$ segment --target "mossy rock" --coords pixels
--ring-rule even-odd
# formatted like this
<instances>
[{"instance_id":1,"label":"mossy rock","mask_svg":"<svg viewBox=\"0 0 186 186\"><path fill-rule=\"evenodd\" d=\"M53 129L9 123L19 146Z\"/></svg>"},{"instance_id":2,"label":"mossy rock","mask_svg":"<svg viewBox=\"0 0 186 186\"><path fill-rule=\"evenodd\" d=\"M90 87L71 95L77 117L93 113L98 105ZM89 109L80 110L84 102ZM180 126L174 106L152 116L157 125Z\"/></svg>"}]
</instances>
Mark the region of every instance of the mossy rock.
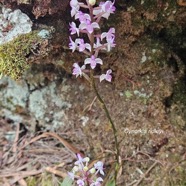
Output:
<instances>
[{"instance_id":1,"label":"mossy rock","mask_svg":"<svg viewBox=\"0 0 186 186\"><path fill-rule=\"evenodd\" d=\"M9 76L13 78L14 79L19 79L22 75L27 68L28 70L29 65L27 60L29 55L30 54L33 47L41 39L38 37L36 32L32 32L27 34L21 35L19 36L15 39L14 40L2 45L0 45L0 74Z\"/></svg>"}]
</instances>

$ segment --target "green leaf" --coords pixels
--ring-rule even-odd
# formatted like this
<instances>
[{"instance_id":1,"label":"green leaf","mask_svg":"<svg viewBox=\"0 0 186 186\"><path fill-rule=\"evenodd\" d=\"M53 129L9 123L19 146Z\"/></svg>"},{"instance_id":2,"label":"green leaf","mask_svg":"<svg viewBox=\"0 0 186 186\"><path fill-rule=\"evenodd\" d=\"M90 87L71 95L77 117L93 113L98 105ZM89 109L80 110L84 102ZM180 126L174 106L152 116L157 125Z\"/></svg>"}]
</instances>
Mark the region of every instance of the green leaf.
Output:
<instances>
[{"instance_id":1,"label":"green leaf","mask_svg":"<svg viewBox=\"0 0 186 186\"><path fill-rule=\"evenodd\" d=\"M66 177L65 178L61 184L60 186L72 186L73 180L69 177L68 176Z\"/></svg>"},{"instance_id":2,"label":"green leaf","mask_svg":"<svg viewBox=\"0 0 186 186\"><path fill-rule=\"evenodd\" d=\"M109 180L106 184L106 186L116 186L115 181L116 180L111 179L113 180Z\"/></svg>"}]
</instances>

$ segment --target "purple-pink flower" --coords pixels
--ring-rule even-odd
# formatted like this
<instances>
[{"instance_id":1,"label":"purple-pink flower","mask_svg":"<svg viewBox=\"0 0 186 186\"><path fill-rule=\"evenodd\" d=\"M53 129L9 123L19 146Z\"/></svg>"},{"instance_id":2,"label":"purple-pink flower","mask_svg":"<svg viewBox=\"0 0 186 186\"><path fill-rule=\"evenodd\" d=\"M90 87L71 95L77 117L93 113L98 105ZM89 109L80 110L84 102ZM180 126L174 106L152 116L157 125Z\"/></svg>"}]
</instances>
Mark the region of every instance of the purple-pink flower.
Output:
<instances>
[{"instance_id":1,"label":"purple-pink flower","mask_svg":"<svg viewBox=\"0 0 186 186\"><path fill-rule=\"evenodd\" d=\"M79 29L86 30L88 30L86 31L90 34L93 33L94 29L96 28L100 28L98 24L99 23L93 22L92 24L90 20L86 20L86 22L82 22L79 26Z\"/></svg>"},{"instance_id":2,"label":"purple-pink flower","mask_svg":"<svg viewBox=\"0 0 186 186\"><path fill-rule=\"evenodd\" d=\"M77 28L76 24L73 22L68 25L70 25L70 29L68 29L72 32L70 34L72 35L77 33L78 37L79 35L79 28Z\"/></svg>"},{"instance_id":3,"label":"purple-pink flower","mask_svg":"<svg viewBox=\"0 0 186 186\"><path fill-rule=\"evenodd\" d=\"M112 70L110 69L108 70L107 70L106 74L102 74L100 77L100 82L104 80L109 81L107 82L111 82L112 78L111 74L112 72Z\"/></svg>"},{"instance_id":4,"label":"purple-pink flower","mask_svg":"<svg viewBox=\"0 0 186 186\"><path fill-rule=\"evenodd\" d=\"M84 186L85 184L86 183L82 180L81 179L77 180L77 182L78 186Z\"/></svg>"},{"instance_id":5,"label":"purple-pink flower","mask_svg":"<svg viewBox=\"0 0 186 186\"><path fill-rule=\"evenodd\" d=\"M101 39L102 41L105 37L108 43L109 40L113 40L111 39L115 38L115 28L110 28L108 32L103 32L101 35Z\"/></svg>"},{"instance_id":6,"label":"purple-pink flower","mask_svg":"<svg viewBox=\"0 0 186 186\"><path fill-rule=\"evenodd\" d=\"M103 163L100 161L99 161L93 165L89 164L90 158L88 157L83 158L80 154L77 154L77 161L75 162L75 166L73 167L72 172L68 172L68 175L71 180L76 180L77 185L80 186L90 185L91 186L101 186L101 182L103 182L103 179L100 177L98 177L98 173L104 175L103 168Z\"/></svg>"},{"instance_id":7,"label":"purple-pink flower","mask_svg":"<svg viewBox=\"0 0 186 186\"><path fill-rule=\"evenodd\" d=\"M71 8L79 6L79 4L78 0L71 0L70 3Z\"/></svg>"},{"instance_id":8,"label":"purple-pink flower","mask_svg":"<svg viewBox=\"0 0 186 186\"><path fill-rule=\"evenodd\" d=\"M88 19L90 22L91 19L89 14L84 13L81 11L80 10L77 14L76 12L75 19L80 19L78 20L82 23L87 21Z\"/></svg>"},{"instance_id":9,"label":"purple-pink flower","mask_svg":"<svg viewBox=\"0 0 186 186\"><path fill-rule=\"evenodd\" d=\"M83 70L85 69L85 65L83 65L82 67L79 66L78 63L75 63L73 65L74 68L73 68L73 73L72 74L76 76L76 78L79 76L81 77L83 75ZM77 162L80 162L81 161L80 158L79 159ZM80 157L78 156L78 157Z\"/></svg>"},{"instance_id":10,"label":"purple-pink flower","mask_svg":"<svg viewBox=\"0 0 186 186\"><path fill-rule=\"evenodd\" d=\"M77 159L78 159L75 163L75 165L79 165L83 163L84 161L84 160L79 153L78 155L77 153Z\"/></svg>"},{"instance_id":11,"label":"purple-pink flower","mask_svg":"<svg viewBox=\"0 0 186 186\"><path fill-rule=\"evenodd\" d=\"M73 17L77 12L78 14L79 8L80 10L80 5L85 4L83 3L78 2L78 0L72 0L70 1L71 11L71 17Z\"/></svg>"},{"instance_id":12,"label":"purple-pink flower","mask_svg":"<svg viewBox=\"0 0 186 186\"><path fill-rule=\"evenodd\" d=\"M86 64L90 64L91 68L94 69L95 68L97 64L101 64L102 66L103 63L101 59L99 58L95 58L94 54L93 56L92 54L91 58L89 58L85 59L84 63Z\"/></svg>"},{"instance_id":13,"label":"purple-pink flower","mask_svg":"<svg viewBox=\"0 0 186 186\"><path fill-rule=\"evenodd\" d=\"M85 44L83 39L77 39L76 42L78 45L79 51L82 52L86 49L89 49L87 50L91 51L91 47L90 44L86 43Z\"/></svg>"},{"instance_id":14,"label":"purple-pink flower","mask_svg":"<svg viewBox=\"0 0 186 186\"><path fill-rule=\"evenodd\" d=\"M100 177L99 176L96 180L95 182L94 180L94 182L89 185L91 186L101 186L101 182L103 182L103 179Z\"/></svg>"},{"instance_id":15,"label":"purple-pink flower","mask_svg":"<svg viewBox=\"0 0 186 186\"><path fill-rule=\"evenodd\" d=\"M93 14L97 16L101 15L100 16L105 18L108 19L108 16L109 18L110 14L113 14L115 10L115 6L114 5L115 1L112 3L111 1L107 1L105 2L100 2L99 7L94 8L93 13Z\"/></svg>"}]
</instances>

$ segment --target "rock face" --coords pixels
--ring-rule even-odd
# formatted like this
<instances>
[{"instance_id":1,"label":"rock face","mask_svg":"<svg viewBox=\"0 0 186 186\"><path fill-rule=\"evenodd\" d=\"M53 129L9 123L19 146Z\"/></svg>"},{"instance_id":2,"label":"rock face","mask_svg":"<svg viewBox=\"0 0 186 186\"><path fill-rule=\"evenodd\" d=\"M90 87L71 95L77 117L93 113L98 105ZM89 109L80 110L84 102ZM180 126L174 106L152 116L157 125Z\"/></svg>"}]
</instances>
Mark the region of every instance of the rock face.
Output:
<instances>
[{"instance_id":1,"label":"rock face","mask_svg":"<svg viewBox=\"0 0 186 186\"><path fill-rule=\"evenodd\" d=\"M5 77L1 79L0 82L1 91L0 92L1 106L3 106L8 109L13 110L15 110L17 106L25 108L26 106L26 102L28 98L29 92L28 93L28 88L26 84L27 83L22 82L22 84L16 84L14 81L7 77ZM1 87L5 87L3 88ZM6 90L5 88L6 87Z\"/></svg>"},{"instance_id":2,"label":"rock face","mask_svg":"<svg viewBox=\"0 0 186 186\"><path fill-rule=\"evenodd\" d=\"M45 17L43 16L50 15L59 14L62 12L64 13L68 7L69 1L63 0L42 0L44 1L38 0L33 0L35 1L27 0L0 0L0 3L8 7L14 8L15 9L20 8L27 11L32 12L32 14L29 14L33 16L34 15L36 19L40 18L41 17Z\"/></svg>"},{"instance_id":3,"label":"rock face","mask_svg":"<svg viewBox=\"0 0 186 186\"><path fill-rule=\"evenodd\" d=\"M50 130L54 130L58 128L62 125L64 125L64 119L66 119L65 110L68 110L72 105L66 101L63 94L67 91L69 87L64 85L60 87L57 86L55 82L51 82L49 85L39 89L34 90L30 90L28 85L26 81L16 82L7 77L5 77L0 80L0 85L1 89L0 94L0 98L1 116L3 116L14 121L15 123L20 122L25 122L25 117L31 119L33 123L30 125L35 125L36 121L44 125L47 129L47 123L50 123Z\"/></svg>"},{"instance_id":4,"label":"rock face","mask_svg":"<svg viewBox=\"0 0 186 186\"><path fill-rule=\"evenodd\" d=\"M8 42L14 39L19 35L28 33L32 31L32 22L28 16L20 10L19 9L12 11L11 9L3 7L2 10L2 14L0 14L0 45Z\"/></svg>"}]
</instances>

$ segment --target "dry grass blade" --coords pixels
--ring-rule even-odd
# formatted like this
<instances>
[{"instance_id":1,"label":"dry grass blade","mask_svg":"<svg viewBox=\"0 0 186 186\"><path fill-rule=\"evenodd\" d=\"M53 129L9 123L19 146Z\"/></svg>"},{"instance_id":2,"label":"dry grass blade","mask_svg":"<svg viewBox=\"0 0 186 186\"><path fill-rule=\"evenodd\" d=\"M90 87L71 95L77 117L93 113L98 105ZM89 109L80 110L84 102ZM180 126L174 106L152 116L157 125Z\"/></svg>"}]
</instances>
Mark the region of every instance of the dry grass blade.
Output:
<instances>
[{"instance_id":1,"label":"dry grass blade","mask_svg":"<svg viewBox=\"0 0 186 186\"><path fill-rule=\"evenodd\" d=\"M57 170L54 168L50 167L46 167L45 171L46 169L46 171L61 177L64 178L68 175L67 174Z\"/></svg>"},{"instance_id":2,"label":"dry grass blade","mask_svg":"<svg viewBox=\"0 0 186 186\"><path fill-rule=\"evenodd\" d=\"M11 177L17 176L15 177L19 176L17 177L23 177L21 178L31 176L39 174L43 172L42 168L41 170L26 171L15 172L9 173L2 173L0 176L0 178Z\"/></svg>"},{"instance_id":3,"label":"dry grass blade","mask_svg":"<svg viewBox=\"0 0 186 186\"><path fill-rule=\"evenodd\" d=\"M59 140L65 147L66 148L72 152L72 153L77 154L81 154L79 155L84 156L80 151L80 150L73 146L64 139L57 135L57 134L50 132L46 132L42 134L38 136L37 136L30 140L31 141L27 143L22 147L20 148L23 149L27 146L35 142L36 141L38 141L40 139L49 137L53 137Z\"/></svg>"},{"instance_id":4,"label":"dry grass blade","mask_svg":"<svg viewBox=\"0 0 186 186\"><path fill-rule=\"evenodd\" d=\"M13 146L13 152L16 152L17 150L17 145L19 138L20 128L20 124L17 124L16 133Z\"/></svg>"}]
</instances>

